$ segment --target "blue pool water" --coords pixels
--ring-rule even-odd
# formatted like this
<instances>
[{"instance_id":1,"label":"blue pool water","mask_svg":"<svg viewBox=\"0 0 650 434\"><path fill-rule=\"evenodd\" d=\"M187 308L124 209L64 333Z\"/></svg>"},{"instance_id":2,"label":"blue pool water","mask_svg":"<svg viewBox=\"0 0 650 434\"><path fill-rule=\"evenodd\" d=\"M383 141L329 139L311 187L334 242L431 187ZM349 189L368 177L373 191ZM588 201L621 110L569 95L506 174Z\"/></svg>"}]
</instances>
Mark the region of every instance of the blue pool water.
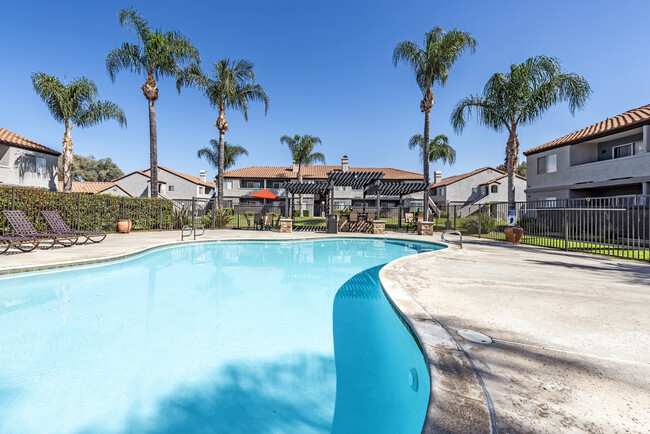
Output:
<instances>
[{"instance_id":1,"label":"blue pool water","mask_svg":"<svg viewBox=\"0 0 650 434\"><path fill-rule=\"evenodd\" d=\"M183 433L187 432L250 433L420 433L429 398L429 378L423 356L414 339L386 300L378 281L378 271L384 264L399 257L440 248L436 245L384 240L339 239L283 242L216 242L167 247L118 262L10 277L0 279L0 433Z\"/></svg>"}]
</instances>

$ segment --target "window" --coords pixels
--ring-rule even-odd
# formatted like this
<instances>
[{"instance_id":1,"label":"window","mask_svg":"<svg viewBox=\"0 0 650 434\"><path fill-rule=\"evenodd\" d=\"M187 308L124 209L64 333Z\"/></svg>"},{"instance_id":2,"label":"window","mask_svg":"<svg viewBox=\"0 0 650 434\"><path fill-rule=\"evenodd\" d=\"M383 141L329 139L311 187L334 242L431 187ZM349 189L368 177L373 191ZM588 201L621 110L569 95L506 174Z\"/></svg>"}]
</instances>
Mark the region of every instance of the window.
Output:
<instances>
[{"instance_id":1,"label":"window","mask_svg":"<svg viewBox=\"0 0 650 434\"><path fill-rule=\"evenodd\" d=\"M225 181L225 189L233 189L233 182L232 180L229 180Z\"/></svg>"},{"instance_id":2,"label":"window","mask_svg":"<svg viewBox=\"0 0 650 434\"><path fill-rule=\"evenodd\" d=\"M278 189L282 188L283 182L273 181L271 181L266 183L268 188Z\"/></svg>"},{"instance_id":3,"label":"window","mask_svg":"<svg viewBox=\"0 0 650 434\"><path fill-rule=\"evenodd\" d=\"M168 191L170 192L174 191L174 187L173 185L169 185L168 187Z\"/></svg>"},{"instance_id":4,"label":"window","mask_svg":"<svg viewBox=\"0 0 650 434\"><path fill-rule=\"evenodd\" d=\"M204 194L204 188L203 186L199 186L198 189L198 194Z\"/></svg>"},{"instance_id":5,"label":"window","mask_svg":"<svg viewBox=\"0 0 650 434\"><path fill-rule=\"evenodd\" d=\"M472 189L472 193L474 194L478 193L478 187L473 187Z\"/></svg>"},{"instance_id":6,"label":"window","mask_svg":"<svg viewBox=\"0 0 650 434\"><path fill-rule=\"evenodd\" d=\"M346 189L346 187L344 186L335 186L335 191L345 191Z\"/></svg>"},{"instance_id":7,"label":"window","mask_svg":"<svg viewBox=\"0 0 650 434\"><path fill-rule=\"evenodd\" d=\"M256 189L262 188L262 183L261 181L243 180L241 183L242 188L258 188Z\"/></svg>"},{"instance_id":8,"label":"window","mask_svg":"<svg viewBox=\"0 0 650 434\"><path fill-rule=\"evenodd\" d=\"M40 175L44 176L46 174L47 168L46 159L42 157L36 157L36 171L37 175L42 176Z\"/></svg>"},{"instance_id":9,"label":"window","mask_svg":"<svg viewBox=\"0 0 650 434\"><path fill-rule=\"evenodd\" d=\"M345 206L345 202L343 201L335 201L334 204L334 208L337 209L343 209Z\"/></svg>"},{"instance_id":10,"label":"window","mask_svg":"<svg viewBox=\"0 0 650 434\"><path fill-rule=\"evenodd\" d=\"M612 154L614 159L619 158L627 157L633 155L633 143L630 143L626 144L613 147L613 154Z\"/></svg>"},{"instance_id":11,"label":"window","mask_svg":"<svg viewBox=\"0 0 650 434\"><path fill-rule=\"evenodd\" d=\"M551 154L546 156L540 157L537 158L537 174L553 173L557 171L557 154Z\"/></svg>"},{"instance_id":12,"label":"window","mask_svg":"<svg viewBox=\"0 0 650 434\"><path fill-rule=\"evenodd\" d=\"M445 187L439 187L437 190L437 194L440 195L444 195L445 193Z\"/></svg>"},{"instance_id":13,"label":"window","mask_svg":"<svg viewBox=\"0 0 650 434\"><path fill-rule=\"evenodd\" d=\"M496 185L492 185L490 188L491 193L498 193L498 186Z\"/></svg>"}]
</instances>

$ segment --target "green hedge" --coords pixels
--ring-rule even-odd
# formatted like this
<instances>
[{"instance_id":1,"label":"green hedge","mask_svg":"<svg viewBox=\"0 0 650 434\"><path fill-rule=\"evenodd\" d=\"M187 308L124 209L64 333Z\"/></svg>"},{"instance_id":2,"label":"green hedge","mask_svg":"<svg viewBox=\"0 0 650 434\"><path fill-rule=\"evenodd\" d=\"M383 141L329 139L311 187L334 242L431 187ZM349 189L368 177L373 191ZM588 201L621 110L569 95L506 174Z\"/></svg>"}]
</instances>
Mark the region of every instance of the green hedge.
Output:
<instances>
[{"instance_id":1,"label":"green hedge","mask_svg":"<svg viewBox=\"0 0 650 434\"><path fill-rule=\"evenodd\" d=\"M40 212L42 210L57 210L71 229L113 232L117 231L117 222L121 219L132 219L132 230L172 229L174 225L172 201L166 199L122 197L104 194L93 194L54 192L40 189L17 187L0 187L0 210L9 210L13 209L23 211L38 231L50 231ZM0 233L11 233L11 228L4 216L0 214Z\"/></svg>"}]
</instances>

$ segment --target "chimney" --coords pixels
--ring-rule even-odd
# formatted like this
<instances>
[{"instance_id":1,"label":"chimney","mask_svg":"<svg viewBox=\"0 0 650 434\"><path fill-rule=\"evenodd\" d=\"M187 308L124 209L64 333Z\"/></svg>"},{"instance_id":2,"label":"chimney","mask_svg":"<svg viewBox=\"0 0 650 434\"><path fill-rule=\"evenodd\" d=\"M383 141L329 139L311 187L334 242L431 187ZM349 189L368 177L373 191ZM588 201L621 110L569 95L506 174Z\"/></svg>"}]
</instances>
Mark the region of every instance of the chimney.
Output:
<instances>
[{"instance_id":1,"label":"chimney","mask_svg":"<svg viewBox=\"0 0 650 434\"><path fill-rule=\"evenodd\" d=\"M341 160L342 172L348 172L349 168L348 161L348 156L346 155L344 155Z\"/></svg>"},{"instance_id":2,"label":"chimney","mask_svg":"<svg viewBox=\"0 0 650 434\"><path fill-rule=\"evenodd\" d=\"M434 171L433 182L435 184L436 184L441 181L442 177L442 172L440 171Z\"/></svg>"},{"instance_id":3,"label":"chimney","mask_svg":"<svg viewBox=\"0 0 650 434\"><path fill-rule=\"evenodd\" d=\"M294 160L293 159L292 166L292 171L295 173L299 172L298 171L298 165L296 161Z\"/></svg>"},{"instance_id":4,"label":"chimney","mask_svg":"<svg viewBox=\"0 0 650 434\"><path fill-rule=\"evenodd\" d=\"M200 174L199 177L201 181L206 182L207 180L207 174L206 170L200 170Z\"/></svg>"}]
</instances>

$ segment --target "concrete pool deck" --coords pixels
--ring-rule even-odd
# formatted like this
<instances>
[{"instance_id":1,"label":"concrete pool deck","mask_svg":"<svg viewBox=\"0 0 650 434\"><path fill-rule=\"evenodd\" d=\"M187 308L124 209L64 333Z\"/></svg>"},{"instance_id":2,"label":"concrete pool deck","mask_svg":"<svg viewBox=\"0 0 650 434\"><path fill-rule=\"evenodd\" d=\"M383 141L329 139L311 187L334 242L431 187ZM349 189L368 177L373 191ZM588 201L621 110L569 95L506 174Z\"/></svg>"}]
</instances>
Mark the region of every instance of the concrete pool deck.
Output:
<instances>
[{"instance_id":1,"label":"concrete pool deck","mask_svg":"<svg viewBox=\"0 0 650 434\"><path fill-rule=\"evenodd\" d=\"M488 432L492 429L507 432L650 432L650 265L526 246L512 246L492 241L469 238L464 240L464 249L454 248L398 259L382 270L381 277L386 291L417 332L429 359L432 375L432 396L425 432ZM0 272L22 268L118 256L181 240L178 232L110 234L102 244L0 256ZM303 232L288 234L276 232L221 230L208 232L200 239L302 239L322 237L326 234ZM457 332L462 329L474 330L492 337L492 344L476 344L463 339ZM439 241L439 233L430 238L389 232L387 238ZM347 238L355 234L338 234Z\"/></svg>"}]
</instances>

